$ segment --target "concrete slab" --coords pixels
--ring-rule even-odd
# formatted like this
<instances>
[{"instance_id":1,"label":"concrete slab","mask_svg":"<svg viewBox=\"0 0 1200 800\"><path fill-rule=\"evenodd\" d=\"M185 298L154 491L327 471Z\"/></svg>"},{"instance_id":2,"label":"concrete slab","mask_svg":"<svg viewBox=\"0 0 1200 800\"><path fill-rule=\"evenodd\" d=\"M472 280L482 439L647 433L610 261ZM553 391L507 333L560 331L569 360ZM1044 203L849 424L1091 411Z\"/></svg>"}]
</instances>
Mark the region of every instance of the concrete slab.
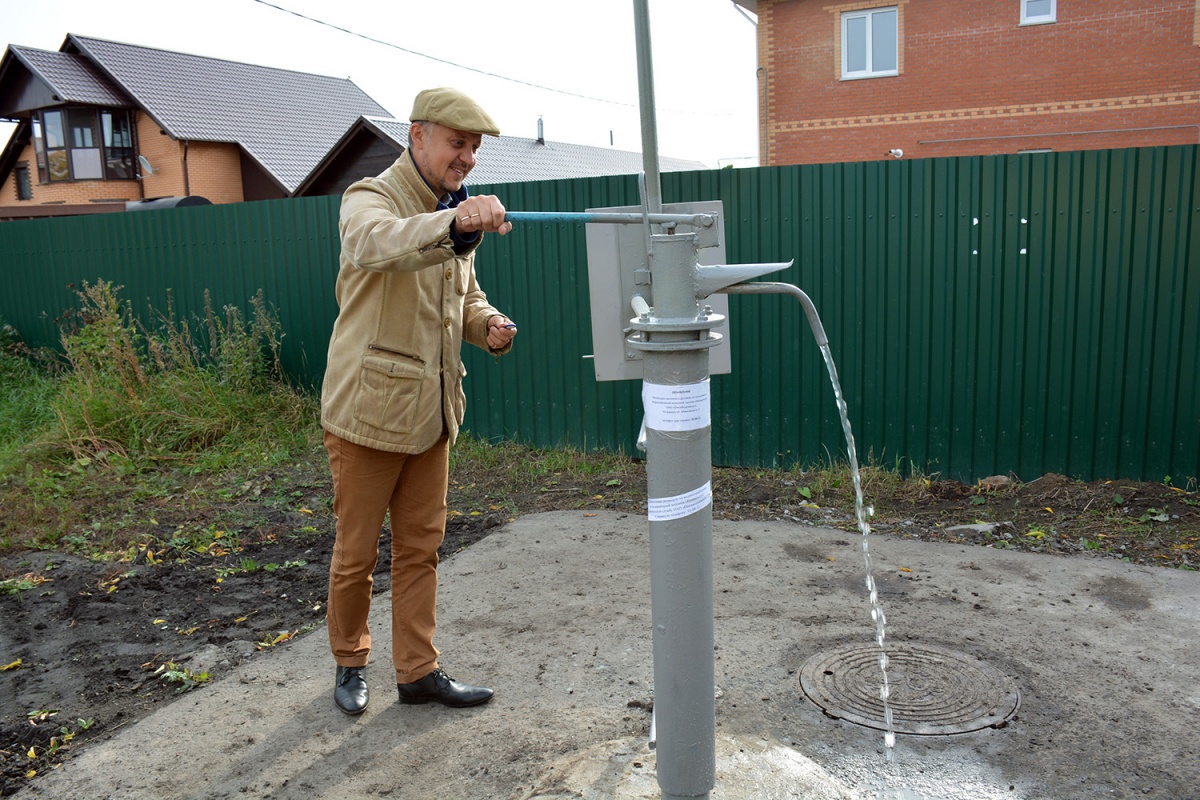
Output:
<instances>
[{"instance_id":1,"label":"concrete slab","mask_svg":"<svg viewBox=\"0 0 1200 800\"><path fill-rule=\"evenodd\" d=\"M870 545L890 640L934 644L971 655L1012 678L1023 693L1020 711L1006 726L950 736L899 736L892 765L887 763L880 731L827 717L801 690L798 670L810 656L843 644L873 641L859 535L794 523L714 522L718 772L713 798L891 798L895 800L1026 800L1113 797L1196 798L1200 784L1200 575L1097 559L1033 555L872 535ZM348 719L331 706L332 666L323 629L249 661L208 687L193 692L24 788L18 798L386 798L443 799L657 798L654 755L646 746L653 697L647 519L623 514L558 512L521 518L443 564L438 643L449 674L496 687L496 700L484 707L462 710L396 704L389 661L386 598L377 598L371 621L379 647L368 675L373 701L364 716Z\"/></svg>"}]
</instances>

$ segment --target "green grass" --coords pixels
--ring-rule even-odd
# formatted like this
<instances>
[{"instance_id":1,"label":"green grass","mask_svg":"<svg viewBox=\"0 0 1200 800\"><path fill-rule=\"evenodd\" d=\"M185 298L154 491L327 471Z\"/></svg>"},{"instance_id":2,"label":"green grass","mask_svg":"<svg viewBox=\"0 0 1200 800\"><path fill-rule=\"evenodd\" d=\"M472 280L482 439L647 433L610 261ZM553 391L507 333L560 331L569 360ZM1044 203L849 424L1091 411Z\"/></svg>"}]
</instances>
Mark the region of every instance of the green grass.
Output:
<instances>
[{"instance_id":1,"label":"green grass","mask_svg":"<svg viewBox=\"0 0 1200 800\"><path fill-rule=\"evenodd\" d=\"M621 472L628 468L629 458L623 454L600 451L587 452L568 447L537 449L510 442L490 442L465 434L460 436L450 454L451 472L465 471L475 475L501 471L506 476L521 482L538 482L564 475L576 479Z\"/></svg>"},{"instance_id":2,"label":"green grass","mask_svg":"<svg viewBox=\"0 0 1200 800\"><path fill-rule=\"evenodd\" d=\"M260 297L250 300L251 314L207 308L200 320L176 320L169 308L152 330L135 322L117 287L102 283L82 288L79 313L63 325L61 354L32 351L0 320L0 552L17 548L53 549L102 560L155 562L238 556L244 543L268 530L292 531L269 535L308 536L332 528L328 465L322 442L317 398L285 383L278 365L279 325ZM868 453L859 474L866 503L878 509L877 524L923 525L937 539L947 524L991 519L1012 521L1019 543L1037 550L1066 540L1107 554L1192 568L1200 543L1196 536L1194 479L1177 489L1167 477L1160 488L1128 482L1063 487L1045 498L1036 489L1023 501L1014 487L948 486L908 464L883 464ZM492 519L548 510L609 509L637 512L646 505L645 461L624 454L568 447L538 448L511 442L493 442L463 434L451 452L449 516ZM854 488L848 465L829 459L813 466L749 469L713 467L714 509L741 518L776 518L802 512L826 521L830 510L854 512ZM20 595L30 578L5 574L0 593ZM267 571L269 566L246 561L230 567L243 571Z\"/></svg>"},{"instance_id":3,"label":"green grass","mask_svg":"<svg viewBox=\"0 0 1200 800\"><path fill-rule=\"evenodd\" d=\"M142 504L168 497L185 506L189 498L177 498L171 475L246 475L290 462L299 453L309 453L319 440L318 399L286 384L278 363L280 332L277 318L259 297L252 298L248 317L232 306L216 312L207 301L202 320L177 320L169 308L152 330L136 322L116 287L103 282L78 290L79 311L62 326L62 354L29 351L10 326L0 326L0 500L8 520L0 520L0 550L11 546L59 547L92 555L124 546L120 522Z\"/></svg>"},{"instance_id":4,"label":"green grass","mask_svg":"<svg viewBox=\"0 0 1200 800\"><path fill-rule=\"evenodd\" d=\"M54 415L51 403L57 391L58 382L48 364L39 364L37 356L21 347L15 330L3 324L0 328L0 476L21 465L20 447L28 441L29 432L38 430L52 422Z\"/></svg>"},{"instance_id":5,"label":"green grass","mask_svg":"<svg viewBox=\"0 0 1200 800\"><path fill-rule=\"evenodd\" d=\"M450 495L450 516L501 512L510 517L532 510L527 500L532 496L554 494L567 501L577 500L577 505L584 505L585 497L594 498L596 494L622 497L630 489L643 493L644 479L643 464L623 454L603 451L586 451L570 447L538 448L511 442L490 442L463 432L449 454L452 485ZM585 496L580 485L592 487ZM525 498L524 505L515 498Z\"/></svg>"},{"instance_id":6,"label":"green grass","mask_svg":"<svg viewBox=\"0 0 1200 800\"><path fill-rule=\"evenodd\" d=\"M251 301L255 313L247 320L235 307L226 307L222 316L215 313L207 299L204 322L196 326L164 314L156 331L137 326L127 305L118 300L118 288L101 282L78 291L81 307L77 320L71 320L62 337L65 358L71 367L48 400L54 418L42 426L30 445L39 457L61 461L68 458L86 464L94 460L128 459L139 467L164 462L205 472L228 468L248 460L282 458L310 436L317 402L284 385L278 363L279 323L258 296Z\"/></svg>"},{"instance_id":7,"label":"green grass","mask_svg":"<svg viewBox=\"0 0 1200 800\"><path fill-rule=\"evenodd\" d=\"M78 290L79 312L62 326L62 354L54 358L23 349L12 330L0 343L0 390L4 447L0 454L0 549L17 546L58 549L103 559L169 559L239 550L242 534L259 526L256 507L328 512L326 477L317 398L286 385L278 365L279 323L259 297L251 299L251 313L207 307L200 319L180 320L168 307L153 329L136 322L118 287L102 282ZM463 434L451 452L451 515L517 514L548 507L638 507L645 500L645 462L625 454L568 447L534 448L511 442L491 442ZM820 469L754 471L751 483L792 485L797 503L811 498L853 506L853 487L844 464ZM861 472L867 494L889 495L899 489L899 471L870 464Z\"/></svg>"}]
</instances>

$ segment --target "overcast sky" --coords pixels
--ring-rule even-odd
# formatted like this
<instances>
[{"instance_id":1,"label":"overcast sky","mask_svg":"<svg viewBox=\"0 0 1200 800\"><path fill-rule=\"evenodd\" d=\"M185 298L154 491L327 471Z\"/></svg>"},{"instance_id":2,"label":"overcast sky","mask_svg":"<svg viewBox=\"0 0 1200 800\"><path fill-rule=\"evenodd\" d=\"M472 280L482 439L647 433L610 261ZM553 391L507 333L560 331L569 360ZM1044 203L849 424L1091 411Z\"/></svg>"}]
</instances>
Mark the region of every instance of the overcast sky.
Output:
<instances>
[{"instance_id":1,"label":"overcast sky","mask_svg":"<svg viewBox=\"0 0 1200 800\"><path fill-rule=\"evenodd\" d=\"M534 138L540 115L548 140L641 151L641 136L633 0L601 0L589 3L554 0L421 0L269 0L277 6L327 24L311 21L255 0L212 0L186 4L163 0L0 0L0 35L3 45L15 44L57 51L68 33L350 79L397 118L407 119L415 92L433 86L452 85L474 95L496 120L504 134ZM659 154L698 160L711 167L757 165L756 24L729 0L649 0ZM0 141L7 141L14 126L0 122Z\"/></svg>"}]
</instances>

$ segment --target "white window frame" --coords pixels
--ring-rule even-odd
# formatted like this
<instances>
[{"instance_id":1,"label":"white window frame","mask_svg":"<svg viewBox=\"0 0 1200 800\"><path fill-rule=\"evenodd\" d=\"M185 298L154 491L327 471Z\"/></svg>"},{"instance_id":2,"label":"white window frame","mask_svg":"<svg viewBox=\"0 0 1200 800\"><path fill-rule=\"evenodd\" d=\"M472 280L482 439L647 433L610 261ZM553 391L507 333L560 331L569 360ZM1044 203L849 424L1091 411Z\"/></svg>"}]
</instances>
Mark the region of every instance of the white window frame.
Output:
<instances>
[{"instance_id":1,"label":"white window frame","mask_svg":"<svg viewBox=\"0 0 1200 800\"><path fill-rule=\"evenodd\" d=\"M1030 15L1028 12L1029 5L1031 0L1020 0L1020 25L1036 25L1052 23L1056 22L1057 14L1057 0L1050 0L1050 9L1047 14L1035 15Z\"/></svg>"},{"instance_id":2,"label":"white window frame","mask_svg":"<svg viewBox=\"0 0 1200 800\"><path fill-rule=\"evenodd\" d=\"M841 76L843 80L895 76L899 74L900 44L899 6L894 6L883 7L843 12L841 16ZM883 70L874 70L872 62L872 41L874 33L873 17L877 14L891 12L895 14L897 23L895 49L897 62L894 68ZM866 45L867 69L851 72L848 65L847 28L847 20L862 18L867 20L867 41Z\"/></svg>"}]
</instances>

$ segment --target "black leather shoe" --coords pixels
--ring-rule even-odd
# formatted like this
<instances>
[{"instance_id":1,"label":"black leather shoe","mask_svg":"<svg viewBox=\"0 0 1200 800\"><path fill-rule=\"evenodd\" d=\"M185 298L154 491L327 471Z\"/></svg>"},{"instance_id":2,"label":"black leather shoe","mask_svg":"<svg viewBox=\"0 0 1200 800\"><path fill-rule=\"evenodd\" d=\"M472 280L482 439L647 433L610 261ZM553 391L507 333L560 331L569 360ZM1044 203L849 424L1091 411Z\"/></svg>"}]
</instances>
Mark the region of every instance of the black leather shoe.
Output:
<instances>
[{"instance_id":1,"label":"black leather shoe","mask_svg":"<svg viewBox=\"0 0 1200 800\"><path fill-rule=\"evenodd\" d=\"M422 704L431 701L439 702L447 706L457 708L475 706L486 702L492 698L494 693L492 689L464 684L450 678L440 667L414 683L398 684L399 698L400 702L406 704Z\"/></svg>"},{"instance_id":2,"label":"black leather shoe","mask_svg":"<svg viewBox=\"0 0 1200 800\"><path fill-rule=\"evenodd\" d=\"M368 689L364 674L365 667L349 667L337 666L334 694L334 702L338 709L349 715L358 715L365 711L369 700Z\"/></svg>"}]
</instances>

